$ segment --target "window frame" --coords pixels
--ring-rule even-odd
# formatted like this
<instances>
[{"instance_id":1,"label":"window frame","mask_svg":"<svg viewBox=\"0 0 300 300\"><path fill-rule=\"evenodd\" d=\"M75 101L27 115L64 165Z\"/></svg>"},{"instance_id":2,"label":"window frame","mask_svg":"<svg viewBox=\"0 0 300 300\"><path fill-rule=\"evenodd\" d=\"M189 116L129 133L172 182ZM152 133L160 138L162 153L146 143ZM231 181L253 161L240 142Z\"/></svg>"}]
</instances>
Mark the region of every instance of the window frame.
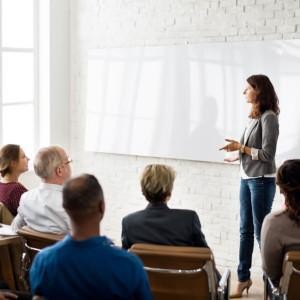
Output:
<instances>
[{"instance_id":1,"label":"window frame","mask_svg":"<svg viewBox=\"0 0 300 300\"><path fill-rule=\"evenodd\" d=\"M38 99L39 93L39 4L38 0L33 0L33 43L32 48L14 47L3 47L2 43L2 22L0 21L0 114L1 118L0 125L0 145L4 144L3 143L3 130L4 130L2 121L3 119L3 107L22 105L27 104L32 104L33 114L34 118L33 123L34 130L33 135L33 147L35 148L30 150L34 151L39 144L39 103ZM4 53L19 53L32 53L33 57L33 97L32 101L16 101L7 103L3 103L3 90L2 86L3 72L3 67L2 62ZM3 12L2 7L2 0L0 0L0 20Z\"/></svg>"}]
</instances>

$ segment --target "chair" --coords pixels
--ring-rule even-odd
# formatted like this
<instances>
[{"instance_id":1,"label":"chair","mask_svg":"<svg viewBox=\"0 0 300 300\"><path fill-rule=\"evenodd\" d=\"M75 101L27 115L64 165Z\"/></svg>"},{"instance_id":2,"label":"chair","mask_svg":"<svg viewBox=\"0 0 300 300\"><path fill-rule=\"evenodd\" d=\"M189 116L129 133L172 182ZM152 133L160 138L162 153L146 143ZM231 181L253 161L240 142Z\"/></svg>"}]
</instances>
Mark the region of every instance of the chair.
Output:
<instances>
[{"instance_id":1,"label":"chair","mask_svg":"<svg viewBox=\"0 0 300 300\"><path fill-rule=\"evenodd\" d=\"M0 223L7 224L5 225L9 225L11 224L14 217L4 204L1 201L0 204Z\"/></svg>"},{"instance_id":2,"label":"chair","mask_svg":"<svg viewBox=\"0 0 300 300\"><path fill-rule=\"evenodd\" d=\"M65 236L60 234L45 233L36 231L26 226L16 232L17 234L23 238L25 247L24 251L22 255L21 264L21 279L28 290L27 278L28 280L28 274L30 267L35 255L39 252L44 248L48 246L52 245L61 240Z\"/></svg>"},{"instance_id":3,"label":"chair","mask_svg":"<svg viewBox=\"0 0 300 300\"><path fill-rule=\"evenodd\" d=\"M274 285L270 278L265 279L265 299L267 299L267 282L270 286L271 292L270 296L272 300L300 300L300 251L291 251L286 253L284 258L283 265L283 274L280 280L279 287L274 286Z\"/></svg>"},{"instance_id":4,"label":"chair","mask_svg":"<svg viewBox=\"0 0 300 300\"><path fill-rule=\"evenodd\" d=\"M23 246L22 239L17 236L0 236L0 280L5 282L9 288L14 290L17 289L22 289L22 284L18 281L20 269L20 260L22 252Z\"/></svg>"},{"instance_id":5,"label":"chair","mask_svg":"<svg viewBox=\"0 0 300 300\"><path fill-rule=\"evenodd\" d=\"M210 248L170 246L143 244L135 244L128 250L139 256L144 263L144 267L148 274L149 279L152 292L155 300L200 300L209 299L213 300L220 299L228 299L230 278L230 271L226 270L219 283L217 282L213 256Z\"/></svg>"}]
</instances>

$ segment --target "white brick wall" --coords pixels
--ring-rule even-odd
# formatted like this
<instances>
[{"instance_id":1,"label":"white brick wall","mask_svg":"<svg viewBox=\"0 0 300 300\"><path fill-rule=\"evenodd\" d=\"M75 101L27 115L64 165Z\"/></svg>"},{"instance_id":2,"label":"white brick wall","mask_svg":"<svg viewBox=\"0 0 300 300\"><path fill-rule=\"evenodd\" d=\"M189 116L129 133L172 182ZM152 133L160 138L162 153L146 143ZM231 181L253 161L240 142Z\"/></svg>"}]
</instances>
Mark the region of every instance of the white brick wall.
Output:
<instances>
[{"instance_id":1,"label":"white brick wall","mask_svg":"<svg viewBox=\"0 0 300 300\"><path fill-rule=\"evenodd\" d=\"M146 203L141 195L139 187L139 175L145 165L154 162L166 163L173 166L178 173L170 206L195 209L198 213L209 244L214 252L219 266L235 270L238 256L239 226L238 216L239 208L238 200L239 180L238 166L234 165L139 157L84 152L83 146L84 140L87 55L88 49L107 47L125 47L129 46L198 43L204 41L237 41L279 39L300 38L300 0L292 0L169 0L71 0L71 91L72 133L71 137L72 155L75 160L75 173L90 172L98 177L104 188L107 204L107 211L103 225L102 232L120 243L120 224L122 217L128 213L144 207ZM256 247L253 262L253 270L260 273L260 261L259 252ZM275 206L280 205L278 193Z\"/></svg>"}]
</instances>

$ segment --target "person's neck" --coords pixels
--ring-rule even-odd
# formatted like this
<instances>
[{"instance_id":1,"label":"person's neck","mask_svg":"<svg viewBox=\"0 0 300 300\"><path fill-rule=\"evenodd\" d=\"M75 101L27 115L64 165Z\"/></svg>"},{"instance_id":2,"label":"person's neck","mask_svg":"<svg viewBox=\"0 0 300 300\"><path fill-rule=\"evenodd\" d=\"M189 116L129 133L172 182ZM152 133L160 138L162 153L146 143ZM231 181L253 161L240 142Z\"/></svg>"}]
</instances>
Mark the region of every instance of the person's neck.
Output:
<instances>
[{"instance_id":1,"label":"person's neck","mask_svg":"<svg viewBox=\"0 0 300 300\"><path fill-rule=\"evenodd\" d=\"M60 178L57 178L56 177L52 178L42 179L42 182L49 184L63 185L64 181Z\"/></svg>"},{"instance_id":2,"label":"person's neck","mask_svg":"<svg viewBox=\"0 0 300 300\"><path fill-rule=\"evenodd\" d=\"M90 222L80 223L75 223L71 221L72 225L71 228L71 235L73 239L79 241L86 240L90 238L100 236L100 227L99 222L94 222L91 220Z\"/></svg>"},{"instance_id":3,"label":"person's neck","mask_svg":"<svg viewBox=\"0 0 300 300\"><path fill-rule=\"evenodd\" d=\"M20 174L18 173L9 173L11 174L6 174L1 180L1 182L5 183L18 182L18 181Z\"/></svg>"}]
</instances>

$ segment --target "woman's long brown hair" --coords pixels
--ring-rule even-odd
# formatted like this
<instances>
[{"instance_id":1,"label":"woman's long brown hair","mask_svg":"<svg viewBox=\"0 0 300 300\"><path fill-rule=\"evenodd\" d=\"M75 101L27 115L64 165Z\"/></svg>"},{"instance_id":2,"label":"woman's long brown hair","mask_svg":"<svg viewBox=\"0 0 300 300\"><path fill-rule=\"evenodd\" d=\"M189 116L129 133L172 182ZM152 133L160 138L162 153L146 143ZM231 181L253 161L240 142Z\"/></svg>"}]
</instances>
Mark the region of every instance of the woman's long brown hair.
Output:
<instances>
[{"instance_id":1,"label":"woman's long brown hair","mask_svg":"<svg viewBox=\"0 0 300 300\"><path fill-rule=\"evenodd\" d=\"M259 74L257 75L253 75L248 78L247 77L247 81L257 93L257 97L250 113L249 117L254 118L258 118L267 110L271 110L278 115L280 111L279 108L279 100L274 88L270 80L266 75Z\"/></svg>"},{"instance_id":2,"label":"woman's long brown hair","mask_svg":"<svg viewBox=\"0 0 300 300\"><path fill-rule=\"evenodd\" d=\"M295 221L299 227L300 225L300 159L291 159L293 160L288 160L283 163L278 170L276 182L280 189L281 193L284 194L287 211L291 219Z\"/></svg>"}]
</instances>

